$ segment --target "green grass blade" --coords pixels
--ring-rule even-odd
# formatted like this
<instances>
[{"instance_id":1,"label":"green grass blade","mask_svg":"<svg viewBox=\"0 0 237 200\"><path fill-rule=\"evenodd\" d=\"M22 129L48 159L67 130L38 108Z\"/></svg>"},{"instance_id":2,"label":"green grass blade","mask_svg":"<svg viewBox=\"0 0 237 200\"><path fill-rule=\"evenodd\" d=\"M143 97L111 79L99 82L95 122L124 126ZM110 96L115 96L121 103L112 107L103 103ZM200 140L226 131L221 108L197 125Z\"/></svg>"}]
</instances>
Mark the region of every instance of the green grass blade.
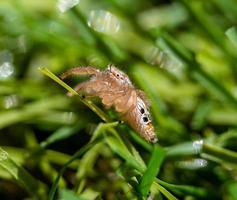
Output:
<instances>
[{"instance_id":1,"label":"green grass blade","mask_svg":"<svg viewBox=\"0 0 237 200\"><path fill-rule=\"evenodd\" d=\"M182 143L171 146L165 148L167 152L167 156L169 157L182 156L188 156L197 155L198 153L196 149L194 148L193 143L194 142L185 142L183 143Z\"/></svg>"},{"instance_id":2,"label":"green grass blade","mask_svg":"<svg viewBox=\"0 0 237 200\"><path fill-rule=\"evenodd\" d=\"M91 141L92 141L99 137L103 134L106 129L109 129L115 127L119 125L119 123L117 120L116 122L104 123L100 123L95 130L91 139Z\"/></svg>"},{"instance_id":3,"label":"green grass blade","mask_svg":"<svg viewBox=\"0 0 237 200\"><path fill-rule=\"evenodd\" d=\"M151 172L146 171L146 166L145 166L137 160L135 158L129 151L123 142L114 137L107 135L106 138L106 142L114 152L124 159L127 163L129 165L133 168L137 169L140 173L148 173L148 175L146 175L145 182L146 180L150 183L147 184L149 184L148 188L144 183L144 185L146 189L144 189L145 193L148 189L149 192L150 184L153 183L157 185L155 186L159 185L158 183L150 180L148 180L149 178L148 176ZM150 164L153 171L152 174L154 179L155 177L159 169L157 166L160 166L164 157L165 153L163 156L163 159L162 157L163 151L160 147L156 147L153 155L151 160L153 161ZM155 188L159 189L158 190L170 200L172 200L176 199L172 194L163 187L161 186ZM157 157L157 154L159 154L159 157ZM156 167L154 167L155 165L156 164Z\"/></svg>"},{"instance_id":4,"label":"green grass blade","mask_svg":"<svg viewBox=\"0 0 237 200\"><path fill-rule=\"evenodd\" d=\"M168 189L176 194L180 194L179 195L183 193L183 194L187 194L202 198L204 198L208 196L208 192L205 188L192 186L188 185L179 185L171 184L161 180L157 179L156 178L156 182L161 185Z\"/></svg>"},{"instance_id":5,"label":"green grass blade","mask_svg":"<svg viewBox=\"0 0 237 200\"><path fill-rule=\"evenodd\" d=\"M79 157L83 155L84 153L98 142L98 140L94 140L94 141L86 145L76 152L71 158L71 159L67 161L61 169L52 186L49 193L49 198L47 199L52 200L53 200L55 196L56 190L57 190L59 181L61 177L69 165L75 160Z\"/></svg>"},{"instance_id":6,"label":"green grass blade","mask_svg":"<svg viewBox=\"0 0 237 200\"><path fill-rule=\"evenodd\" d=\"M55 75L48 69L46 67L42 67L38 69L44 74L52 79L67 90L72 94L74 95L78 95L78 93L69 86L59 78Z\"/></svg>"},{"instance_id":7,"label":"green grass blade","mask_svg":"<svg viewBox=\"0 0 237 200\"><path fill-rule=\"evenodd\" d=\"M3 112L0 113L0 128L3 128L11 125L17 123L26 121L35 117L37 117L43 115L47 112L52 109L59 108L63 105L67 105L69 103L68 102L64 97L60 97L56 96L57 97L52 97L47 99L41 100L35 101L37 102L30 103L22 108L23 109L14 110L10 110Z\"/></svg>"},{"instance_id":8,"label":"green grass blade","mask_svg":"<svg viewBox=\"0 0 237 200\"><path fill-rule=\"evenodd\" d=\"M61 189L63 190L60 190L60 199L63 200L88 200L79 196L77 196L77 194L70 190L65 189Z\"/></svg>"},{"instance_id":9,"label":"green grass blade","mask_svg":"<svg viewBox=\"0 0 237 200\"><path fill-rule=\"evenodd\" d=\"M38 156L45 153L44 150L45 149L50 145L62 140L63 140L77 133L82 127L81 123L79 124L75 125L77 126L69 127L65 126L57 130L47 138L39 144L39 146L31 153L30 157L33 159L34 156Z\"/></svg>"},{"instance_id":10,"label":"green grass blade","mask_svg":"<svg viewBox=\"0 0 237 200\"><path fill-rule=\"evenodd\" d=\"M130 135L133 140L139 145L147 151L150 152L152 152L153 149L152 144L151 144L147 142L142 138L137 133L130 129L131 130L126 129L127 133L128 131Z\"/></svg>"},{"instance_id":11,"label":"green grass blade","mask_svg":"<svg viewBox=\"0 0 237 200\"><path fill-rule=\"evenodd\" d=\"M204 143L202 149L202 153L208 154L209 155L214 156L219 159L223 160L223 161L235 164L237 164L237 153L233 151L219 147L215 146L210 144Z\"/></svg>"},{"instance_id":12,"label":"green grass blade","mask_svg":"<svg viewBox=\"0 0 237 200\"><path fill-rule=\"evenodd\" d=\"M232 27L228 29L225 33L229 39L235 46L236 48L237 46L237 28L236 27Z\"/></svg>"},{"instance_id":13,"label":"green grass blade","mask_svg":"<svg viewBox=\"0 0 237 200\"><path fill-rule=\"evenodd\" d=\"M37 180L28 173L25 169L20 166L19 166L9 157L8 153L1 148L0 149L0 166L2 167L10 173L16 180L19 183L34 197L38 197L36 198L41 199L44 197L45 197L45 190L44 185Z\"/></svg>"},{"instance_id":14,"label":"green grass blade","mask_svg":"<svg viewBox=\"0 0 237 200\"><path fill-rule=\"evenodd\" d=\"M236 182L233 182L229 183L227 187L230 194L233 200L237 200L237 183Z\"/></svg>"},{"instance_id":15,"label":"green grass blade","mask_svg":"<svg viewBox=\"0 0 237 200\"><path fill-rule=\"evenodd\" d=\"M129 151L123 142L114 137L107 135L105 139L106 139L106 142L112 150L126 161L130 166L134 167L140 171L145 171L145 167L140 163L136 160L135 159L131 153Z\"/></svg>"},{"instance_id":16,"label":"green grass blade","mask_svg":"<svg viewBox=\"0 0 237 200\"><path fill-rule=\"evenodd\" d=\"M148 166L145 172L142 177L138 188L143 197L146 197L148 194L151 186L155 178L159 171L165 157L165 152L162 148L157 145L156 145L153 150Z\"/></svg>"},{"instance_id":17,"label":"green grass blade","mask_svg":"<svg viewBox=\"0 0 237 200\"><path fill-rule=\"evenodd\" d=\"M167 190L162 186L160 184L156 183L155 184L155 185L160 192L169 200L176 200L178 199Z\"/></svg>"},{"instance_id":18,"label":"green grass blade","mask_svg":"<svg viewBox=\"0 0 237 200\"><path fill-rule=\"evenodd\" d=\"M208 90L216 95L216 97L220 99L230 103L236 110L237 108L237 100L232 94L232 93L227 90L224 86L225 85L220 84L219 81L214 78L204 71L196 60L195 58L190 58L184 55L184 53L180 50L182 46L179 42L177 42L174 38L167 34L164 34L163 37L165 41L170 48L179 58L183 60L183 61L187 66L190 70L190 76L194 77L200 84Z\"/></svg>"},{"instance_id":19,"label":"green grass blade","mask_svg":"<svg viewBox=\"0 0 237 200\"><path fill-rule=\"evenodd\" d=\"M50 145L54 143L67 138L77 133L82 127L82 125L81 124L77 124L77 125L72 127L68 127L66 126L61 128L57 130L47 138L47 139L40 143L40 147L43 148L45 148Z\"/></svg>"}]
</instances>

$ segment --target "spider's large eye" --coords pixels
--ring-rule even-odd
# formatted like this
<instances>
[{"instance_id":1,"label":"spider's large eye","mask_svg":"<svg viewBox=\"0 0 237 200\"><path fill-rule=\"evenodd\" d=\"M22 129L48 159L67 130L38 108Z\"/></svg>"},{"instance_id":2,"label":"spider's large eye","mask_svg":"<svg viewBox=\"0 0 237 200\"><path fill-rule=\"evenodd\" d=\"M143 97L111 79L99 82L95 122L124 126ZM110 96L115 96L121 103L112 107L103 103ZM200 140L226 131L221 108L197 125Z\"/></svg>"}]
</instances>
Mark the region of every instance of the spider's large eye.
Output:
<instances>
[{"instance_id":1,"label":"spider's large eye","mask_svg":"<svg viewBox=\"0 0 237 200\"><path fill-rule=\"evenodd\" d=\"M120 77L120 75L118 74L115 75L118 77Z\"/></svg>"},{"instance_id":2,"label":"spider's large eye","mask_svg":"<svg viewBox=\"0 0 237 200\"><path fill-rule=\"evenodd\" d=\"M144 108L141 108L140 110L141 114L145 113L145 112Z\"/></svg>"},{"instance_id":3,"label":"spider's large eye","mask_svg":"<svg viewBox=\"0 0 237 200\"><path fill-rule=\"evenodd\" d=\"M147 117L143 117L143 121L146 122L148 122L148 118Z\"/></svg>"}]
</instances>

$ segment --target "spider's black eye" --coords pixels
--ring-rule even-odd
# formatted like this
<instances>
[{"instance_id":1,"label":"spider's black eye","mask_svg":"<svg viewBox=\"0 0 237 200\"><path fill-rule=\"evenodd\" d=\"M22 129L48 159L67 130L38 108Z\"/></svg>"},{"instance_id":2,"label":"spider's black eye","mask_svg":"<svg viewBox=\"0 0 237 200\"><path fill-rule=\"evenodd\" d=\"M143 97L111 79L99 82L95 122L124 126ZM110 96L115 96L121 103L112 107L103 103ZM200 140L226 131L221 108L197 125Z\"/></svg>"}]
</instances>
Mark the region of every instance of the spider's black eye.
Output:
<instances>
[{"instance_id":1,"label":"spider's black eye","mask_svg":"<svg viewBox=\"0 0 237 200\"><path fill-rule=\"evenodd\" d=\"M144 114L145 111L144 108L141 108L140 110L141 114Z\"/></svg>"},{"instance_id":2,"label":"spider's black eye","mask_svg":"<svg viewBox=\"0 0 237 200\"><path fill-rule=\"evenodd\" d=\"M119 77L119 74L116 74L117 77Z\"/></svg>"},{"instance_id":3,"label":"spider's black eye","mask_svg":"<svg viewBox=\"0 0 237 200\"><path fill-rule=\"evenodd\" d=\"M146 122L148 122L148 118L147 117L143 117L143 121Z\"/></svg>"}]
</instances>

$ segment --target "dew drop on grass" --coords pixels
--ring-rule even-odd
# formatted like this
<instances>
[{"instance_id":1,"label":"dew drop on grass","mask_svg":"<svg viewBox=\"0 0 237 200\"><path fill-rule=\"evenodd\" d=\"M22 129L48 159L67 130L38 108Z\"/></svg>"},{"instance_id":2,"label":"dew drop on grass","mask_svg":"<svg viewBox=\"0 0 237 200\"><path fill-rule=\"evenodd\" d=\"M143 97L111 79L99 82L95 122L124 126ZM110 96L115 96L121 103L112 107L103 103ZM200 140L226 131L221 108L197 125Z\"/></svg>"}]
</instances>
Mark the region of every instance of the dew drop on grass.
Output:
<instances>
[{"instance_id":1,"label":"dew drop on grass","mask_svg":"<svg viewBox=\"0 0 237 200\"><path fill-rule=\"evenodd\" d=\"M4 107L7 109L14 108L18 106L19 104L19 96L15 95L9 95L8 97L7 95L4 99Z\"/></svg>"},{"instance_id":2,"label":"dew drop on grass","mask_svg":"<svg viewBox=\"0 0 237 200\"><path fill-rule=\"evenodd\" d=\"M65 122L65 123L69 124L73 124L75 122L76 118L74 113L72 112L65 112L63 116L63 118Z\"/></svg>"},{"instance_id":3,"label":"dew drop on grass","mask_svg":"<svg viewBox=\"0 0 237 200\"><path fill-rule=\"evenodd\" d=\"M159 65L160 67L161 68L176 76L181 78L183 73L183 64L175 57L168 51L165 51L161 50L157 47L153 46L145 53L145 58L146 62L151 64L152 65Z\"/></svg>"},{"instance_id":4,"label":"dew drop on grass","mask_svg":"<svg viewBox=\"0 0 237 200\"><path fill-rule=\"evenodd\" d=\"M58 0L57 7L59 11L63 13L70 9L78 4L80 0Z\"/></svg>"},{"instance_id":5,"label":"dew drop on grass","mask_svg":"<svg viewBox=\"0 0 237 200\"><path fill-rule=\"evenodd\" d=\"M5 62L1 64L0 67L0 78L1 80L6 79L12 75L14 71L14 69L11 63L7 62Z\"/></svg>"},{"instance_id":6,"label":"dew drop on grass","mask_svg":"<svg viewBox=\"0 0 237 200\"><path fill-rule=\"evenodd\" d=\"M177 167L185 169L195 170L206 167L208 165L208 161L204 159L198 158L196 159L192 159L188 160L178 161L175 163Z\"/></svg>"},{"instance_id":7,"label":"dew drop on grass","mask_svg":"<svg viewBox=\"0 0 237 200\"><path fill-rule=\"evenodd\" d=\"M201 153L203 145L203 140L197 140L193 142L193 147L195 151L197 154Z\"/></svg>"},{"instance_id":8,"label":"dew drop on grass","mask_svg":"<svg viewBox=\"0 0 237 200\"><path fill-rule=\"evenodd\" d=\"M107 11L101 10L94 10L90 12L88 20L88 26L95 30L95 31L111 34L118 32L120 28L120 22L118 18L111 13Z\"/></svg>"},{"instance_id":9,"label":"dew drop on grass","mask_svg":"<svg viewBox=\"0 0 237 200\"><path fill-rule=\"evenodd\" d=\"M1 148L0 149L0 161L2 161L8 159L8 153Z\"/></svg>"},{"instance_id":10,"label":"dew drop on grass","mask_svg":"<svg viewBox=\"0 0 237 200\"><path fill-rule=\"evenodd\" d=\"M7 50L4 50L0 52L0 80L8 79L14 72L14 68L12 64L13 60L13 57L11 52Z\"/></svg>"}]
</instances>

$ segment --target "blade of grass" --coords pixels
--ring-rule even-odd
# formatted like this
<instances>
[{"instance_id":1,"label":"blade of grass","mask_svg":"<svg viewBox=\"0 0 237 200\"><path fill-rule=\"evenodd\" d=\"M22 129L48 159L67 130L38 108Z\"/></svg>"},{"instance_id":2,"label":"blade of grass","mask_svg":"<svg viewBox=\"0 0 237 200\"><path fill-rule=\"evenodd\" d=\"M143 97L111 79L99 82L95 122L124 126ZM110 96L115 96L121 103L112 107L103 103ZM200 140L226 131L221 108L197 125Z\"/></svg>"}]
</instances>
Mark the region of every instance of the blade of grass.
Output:
<instances>
[{"instance_id":1,"label":"blade of grass","mask_svg":"<svg viewBox=\"0 0 237 200\"><path fill-rule=\"evenodd\" d=\"M235 20L237 17L237 2L234 0L227 0L229 1L221 0L216 0L212 1L212 2L217 5L219 9L223 11L223 12L226 16L226 18L228 18L232 20Z\"/></svg>"},{"instance_id":2,"label":"blade of grass","mask_svg":"<svg viewBox=\"0 0 237 200\"><path fill-rule=\"evenodd\" d=\"M82 180L85 176L87 172L92 171L92 168L94 168L94 163L96 159L99 155L98 152L101 147L102 149L105 144L103 141L101 142L96 144L87 151L80 161L80 168L78 168L77 177L77 178L80 182L78 186L77 192L80 193L81 193L84 187L84 181ZM95 130L92 136L90 141L93 141L98 138L102 136L106 130L106 129L110 129L118 125L120 123L118 122L114 122L110 123L100 123Z\"/></svg>"},{"instance_id":3,"label":"blade of grass","mask_svg":"<svg viewBox=\"0 0 237 200\"><path fill-rule=\"evenodd\" d=\"M125 160L128 164L129 165L136 168L137 169L141 172L145 171L146 167L142 165L136 160L135 160L133 156L129 151L124 143L116 138L112 136L108 135L107 135L105 139L106 139L106 142L113 151Z\"/></svg>"},{"instance_id":4,"label":"blade of grass","mask_svg":"<svg viewBox=\"0 0 237 200\"><path fill-rule=\"evenodd\" d=\"M125 144L117 132L113 129L112 131L112 129L108 131L114 135L109 135L107 134L105 138L106 140L106 142L112 150L127 162L127 164L136 169L140 171L140 172L144 172L146 168L146 166L144 162L142 161L140 156L138 156L138 152L134 152L136 151L134 147L133 147L131 143L127 144ZM127 146L128 144L129 148Z\"/></svg>"},{"instance_id":5,"label":"blade of grass","mask_svg":"<svg viewBox=\"0 0 237 200\"><path fill-rule=\"evenodd\" d=\"M143 197L146 197L148 194L151 186L160 169L162 163L163 163L165 156L165 152L162 148L157 145L155 145L147 168L141 179L140 183L138 187L139 190Z\"/></svg>"},{"instance_id":6,"label":"blade of grass","mask_svg":"<svg viewBox=\"0 0 237 200\"><path fill-rule=\"evenodd\" d=\"M89 149L96 144L99 140L99 139L95 140L93 142L89 143L76 152L70 159L70 160L67 161L61 169L53 183L53 184L50 190L48 199L51 200L53 200L55 198L55 194L58 187L59 181L61 177L64 173L68 166L76 159L81 156Z\"/></svg>"},{"instance_id":7,"label":"blade of grass","mask_svg":"<svg viewBox=\"0 0 237 200\"><path fill-rule=\"evenodd\" d=\"M60 141L69 137L77 133L82 127L81 123L75 126L71 127L66 126L59 129L49 136L47 139L40 143L40 147L43 148L45 148L54 143Z\"/></svg>"},{"instance_id":8,"label":"blade of grass","mask_svg":"<svg viewBox=\"0 0 237 200\"><path fill-rule=\"evenodd\" d=\"M212 103L209 101L205 101L201 103L199 103L201 104L197 106L199 107L197 107L192 120L191 125L195 130L200 130L206 125L207 117L212 108Z\"/></svg>"},{"instance_id":9,"label":"blade of grass","mask_svg":"<svg viewBox=\"0 0 237 200\"><path fill-rule=\"evenodd\" d=\"M96 144L87 151L80 160L80 166L79 166L76 174L77 180L77 188L76 190L78 194L81 194L82 192L85 188L85 183L87 175L88 175L94 170L97 159L100 155L101 149L104 149L105 145L106 144L102 141Z\"/></svg>"},{"instance_id":10,"label":"blade of grass","mask_svg":"<svg viewBox=\"0 0 237 200\"><path fill-rule=\"evenodd\" d=\"M130 135L133 140L145 150L149 152L152 152L153 149L152 144L151 144L147 142L136 133L132 130L130 129L131 130L126 129L127 133L128 131Z\"/></svg>"},{"instance_id":11,"label":"blade of grass","mask_svg":"<svg viewBox=\"0 0 237 200\"><path fill-rule=\"evenodd\" d=\"M174 196L161 185L157 183L155 183L155 187L157 187L160 192L166 197L168 198L166 199L172 200L176 200L178 199Z\"/></svg>"},{"instance_id":12,"label":"blade of grass","mask_svg":"<svg viewBox=\"0 0 237 200\"><path fill-rule=\"evenodd\" d=\"M42 67L38 69L47 76L52 79L67 90L71 93L71 94L80 96L79 94L64 82L50 71L50 70L45 67ZM103 111L90 101L88 100L84 100L84 99L80 97L80 101L90 108L93 112L95 112L103 121L107 122L111 121L110 120L106 114Z\"/></svg>"},{"instance_id":13,"label":"blade of grass","mask_svg":"<svg viewBox=\"0 0 237 200\"><path fill-rule=\"evenodd\" d=\"M177 185L168 183L159 179L156 179L156 182L168 189L175 193L176 194L182 194L180 193L192 195L198 197L204 198L208 196L209 192L209 191L204 188L200 187L198 187L187 185Z\"/></svg>"},{"instance_id":14,"label":"blade of grass","mask_svg":"<svg viewBox=\"0 0 237 200\"><path fill-rule=\"evenodd\" d=\"M204 71L199 64L195 59L196 58L190 58L186 56L185 55L184 50L181 51L180 49L184 49L181 44L177 42L174 38L169 35L165 33L162 35L164 40L173 52L189 67L190 71L190 75L194 77L198 82L208 90L216 95L220 100L224 100L229 103L236 109L237 109L237 99L221 84L215 79ZM185 51L189 51L186 48Z\"/></svg>"},{"instance_id":15,"label":"blade of grass","mask_svg":"<svg viewBox=\"0 0 237 200\"><path fill-rule=\"evenodd\" d=\"M31 103L30 103L22 108L23 109L15 110L11 110L4 112L3 111L0 115L0 128L3 128L10 125L21 122L29 120L35 117L37 117L43 115L49 111L51 109L59 108L63 105L67 105L69 103L68 102L64 97L60 97L56 96L57 97L53 97L46 99L41 100Z\"/></svg>"},{"instance_id":16,"label":"blade of grass","mask_svg":"<svg viewBox=\"0 0 237 200\"><path fill-rule=\"evenodd\" d=\"M110 135L107 135L106 137L106 141L113 151L121 157L132 167L136 169L142 174L144 174L147 168L145 167L147 166L143 166L142 163L138 162L140 160L136 160L135 161L134 156L132 156L126 146L123 142L122 140L118 140ZM171 184L161 180L157 179L154 181L171 190L177 194L180 194L180 192L187 194L191 194L196 196L205 197L206 197L208 193L206 189L199 187L190 186L186 185L179 185ZM190 145L188 144L189 148L188 146L189 149L191 144L192 147L192 151L190 150L192 154L194 154L194 151L193 143L190 143ZM172 194L170 194L165 188L166 192L167 192L175 198ZM195 153L196 155L197 153L197 152Z\"/></svg>"},{"instance_id":17,"label":"blade of grass","mask_svg":"<svg viewBox=\"0 0 237 200\"><path fill-rule=\"evenodd\" d=\"M43 199L43 196L45 199L46 193L45 188L43 184L30 175L25 169L20 166L19 166L9 157L8 153L1 148L0 149L0 166L2 167L10 173L16 180L19 183L33 196L31 197L36 197L39 199Z\"/></svg>"},{"instance_id":18,"label":"blade of grass","mask_svg":"<svg viewBox=\"0 0 237 200\"><path fill-rule=\"evenodd\" d=\"M223 133L216 139L215 144L217 144L217 146L222 147L226 146L230 140L231 141L232 139L236 139L237 137L237 129L231 129L227 131L228 132Z\"/></svg>"},{"instance_id":19,"label":"blade of grass","mask_svg":"<svg viewBox=\"0 0 237 200\"><path fill-rule=\"evenodd\" d=\"M29 156L29 158L34 159L35 156L40 156L45 154L44 150L50 145L67 138L77 133L82 128L81 123L75 126L71 127L63 127L59 129L56 131L43 141L33 150Z\"/></svg>"},{"instance_id":20,"label":"blade of grass","mask_svg":"<svg viewBox=\"0 0 237 200\"><path fill-rule=\"evenodd\" d=\"M71 200L86 200L88 199L79 196L74 192L70 190L65 189L61 189L63 190L60 190L60 199L63 200L68 200L66 199Z\"/></svg>"},{"instance_id":21,"label":"blade of grass","mask_svg":"<svg viewBox=\"0 0 237 200\"><path fill-rule=\"evenodd\" d=\"M231 163L237 164L237 153L233 151L229 150L219 147L215 146L210 144L204 143L202 149L202 153L204 153L208 154L212 156L214 156L224 161Z\"/></svg>"},{"instance_id":22,"label":"blade of grass","mask_svg":"<svg viewBox=\"0 0 237 200\"><path fill-rule=\"evenodd\" d=\"M101 123L99 124L94 132L92 137L91 140L92 141L94 140L103 134L106 129L112 128L116 126L119 126L117 125L121 122L115 121L117 122L105 123Z\"/></svg>"},{"instance_id":23,"label":"blade of grass","mask_svg":"<svg viewBox=\"0 0 237 200\"><path fill-rule=\"evenodd\" d=\"M11 155L11 159L16 163L19 165L24 164L27 160L28 156L30 156L30 153L28 149L22 148L13 147L7 146L1 146ZM57 151L49 150L45 150L44 154L42 155L43 157L42 159L46 158L50 162L57 165L63 165L71 156L68 155ZM77 162L70 164L70 167L75 168L78 166L78 162Z\"/></svg>"},{"instance_id":24,"label":"blade of grass","mask_svg":"<svg viewBox=\"0 0 237 200\"><path fill-rule=\"evenodd\" d=\"M118 140L110 135L107 135L106 137L106 141L113 151L121 157L132 167L136 169L142 174L144 174L147 168L140 163L136 160L134 158L130 153L127 148L123 142ZM191 186L185 185L177 185L168 183L164 181L160 180L156 178L155 182L157 182L157 184L160 184L165 187L171 190L175 193L178 194L182 193L187 194L191 194L195 196L206 197L208 193L204 188ZM166 190L166 193L164 193L160 190L161 191L165 196L168 192L170 196L171 194L175 200L175 197L168 191L164 188ZM167 196L166 196L167 198L169 197Z\"/></svg>"},{"instance_id":25,"label":"blade of grass","mask_svg":"<svg viewBox=\"0 0 237 200\"><path fill-rule=\"evenodd\" d=\"M194 146L196 145L193 143L197 141L191 142L187 142L165 148L167 152L167 156L169 157L178 156L187 156L196 155L200 153L202 157L202 153L211 156L213 156L226 162L233 163L237 164L237 153L233 151L222 148L212 144L209 144L200 140L203 144L200 144L200 149L198 149Z\"/></svg>"},{"instance_id":26,"label":"blade of grass","mask_svg":"<svg viewBox=\"0 0 237 200\"><path fill-rule=\"evenodd\" d=\"M139 161L134 159L134 158L129 151L125 145L122 141L123 140L116 140L118 139L112 136L108 135L106 137L106 142L114 152L124 159L127 163L130 166L134 168L140 172L141 174L145 173L146 169L146 165L145 167L143 163L137 162ZM171 193L164 188L158 187L162 190L159 190L162 194L166 196L169 200L173 200L176 199ZM155 183L157 184L159 185L159 183ZM154 183L156 182L152 182Z\"/></svg>"},{"instance_id":27,"label":"blade of grass","mask_svg":"<svg viewBox=\"0 0 237 200\"><path fill-rule=\"evenodd\" d=\"M188 156L197 155L197 151L194 147L193 142L185 142L175 145L167 147L165 149L167 152L167 157L184 156Z\"/></svg>"},{"instance_id":28,"label":"blade of grass","mask_svg":"<svg viewBox=\"0 0 237 200\"><path fill-rule=\"evenodd\" d=\"M203 29L204 33L208 36L210 40L212 40L218 45L222 48L225 49L225 47L223 41L223 33L221 27L217 25L217 24L214 19L204 8L205 8L203 2L196 1L191 3L190 2L186 0L183 0L179 2L183 3L182 4L187 10L196 22L197 23L199 24L199 28L202 29Z\"/></svg>"},{"instance_id":29,"label":"blade of grass","mask_svg":"<svg viewBox=\"0 0 237 200\"><path fill-rule=\"evenodd\" d=\"M228 184L227 188L230 194L231 198L231 199L236 200L237 200L237 183L236 182L232 182Z\"/></svg>"},{"instance_id":30,"label":"blade of grass","mask_svg":"<svg viewBox=\"0 0 237 200\"><path fill-rule=\"evenodd\" d=\"M228 29L225 33L230 41L235 45L236 48L237 46L237 28L236 27L232 27Z\"/></svg>"}]
</instances>

